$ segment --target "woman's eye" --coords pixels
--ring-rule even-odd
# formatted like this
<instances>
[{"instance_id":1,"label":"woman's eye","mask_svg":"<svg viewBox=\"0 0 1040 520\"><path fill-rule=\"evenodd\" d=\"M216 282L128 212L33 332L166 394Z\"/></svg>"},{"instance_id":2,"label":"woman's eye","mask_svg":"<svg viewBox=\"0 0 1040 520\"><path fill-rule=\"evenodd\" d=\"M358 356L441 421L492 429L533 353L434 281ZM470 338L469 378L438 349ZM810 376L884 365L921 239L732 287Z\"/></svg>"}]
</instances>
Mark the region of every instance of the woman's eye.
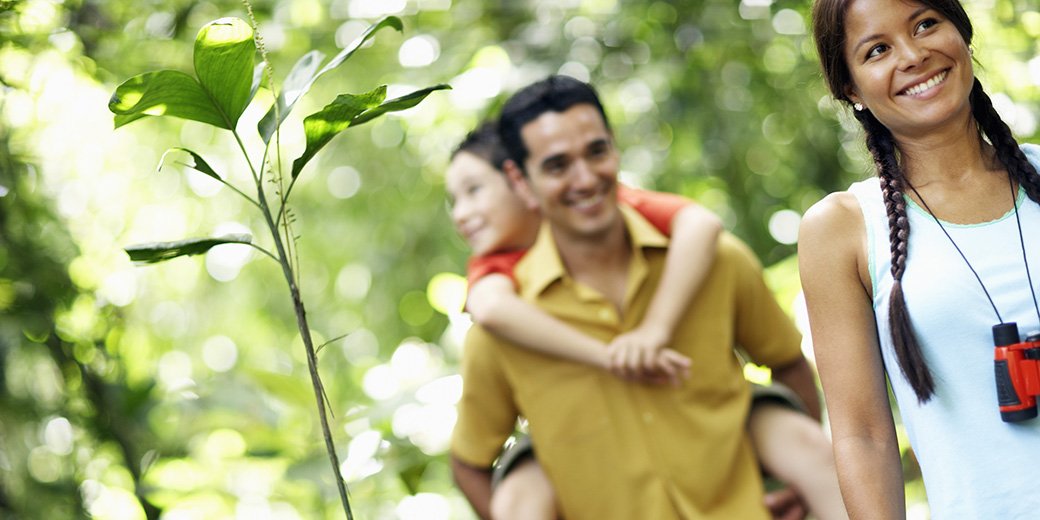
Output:
<instances>
[{"instance_id":1,"label":"woman's eye","mask_svg":"<svg viewBox=\"0 0 1040 520\"><path fill-rule=\"evenodd\" d=\"M866 58L868 59L873 58L877 56L886 51L888 47L884 44L880 44L873 47L868 50Z\"/></svg>"},{"instance_id":2,"label":"woman's eye","mask_svg":"<svg viewBox=\"0 0 1040 520\"><path fill-rule=\"evenodd\" d=\"M921 21L917 26L917 33L920 33L938 24L940 22L936 19L932 18L928 18Z\"/></svg>"}]
</instances>

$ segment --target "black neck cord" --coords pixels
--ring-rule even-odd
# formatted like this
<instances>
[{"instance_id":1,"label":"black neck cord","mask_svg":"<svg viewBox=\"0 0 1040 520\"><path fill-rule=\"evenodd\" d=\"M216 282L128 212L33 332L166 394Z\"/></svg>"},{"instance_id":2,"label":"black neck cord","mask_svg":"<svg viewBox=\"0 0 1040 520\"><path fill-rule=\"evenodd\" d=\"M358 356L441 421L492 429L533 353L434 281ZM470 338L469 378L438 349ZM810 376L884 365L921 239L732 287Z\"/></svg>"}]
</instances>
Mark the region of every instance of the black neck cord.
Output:
<instances>
[{"instance_id":1,"label":"black neck cord","mask_svg":"<svg viewBox=\"0 0 1040 520\"><path fill-rule=\"evenodd\" d=\"M1037 297L1031 278L1024 240L1024 238L1020 218L1018 213L1017 196L1015 196L1015 215L1020 241L1027 277L1027 281L1029 285L1034 303L1034 307L1037 313L1038 319L1040 321L1040 305L1037 301ZM1014 195L1014 187L1012 182L1012 191ZM1009 183L1011 183L1010 175L1009 177Z\"/></svg>"},{"instance_id":2,"label":"black neck cord","mask_svg":"<svg viewBox=\"0 0 1040 520\"><path fill-rule=\"evenodd\" d=\"M910 182L904 179L906 183L918 198L921 202L925 209L935 221L965 262L978 281L998 318L999 324L1004 322L991 296L979 275L941 222L932 211L924 199ZM1040 306L1037 302L1037 296L1032 284L1029 266L1024 243L1024 239L1020 219L1018 212L1017 194L1014 189L1013 182L1009 174L1008 178L1011 189L1015 216L1018 227L1018 232L1029 286L1037 313L1038 319L1040 319Z\"/></svg>"}]
</instances>

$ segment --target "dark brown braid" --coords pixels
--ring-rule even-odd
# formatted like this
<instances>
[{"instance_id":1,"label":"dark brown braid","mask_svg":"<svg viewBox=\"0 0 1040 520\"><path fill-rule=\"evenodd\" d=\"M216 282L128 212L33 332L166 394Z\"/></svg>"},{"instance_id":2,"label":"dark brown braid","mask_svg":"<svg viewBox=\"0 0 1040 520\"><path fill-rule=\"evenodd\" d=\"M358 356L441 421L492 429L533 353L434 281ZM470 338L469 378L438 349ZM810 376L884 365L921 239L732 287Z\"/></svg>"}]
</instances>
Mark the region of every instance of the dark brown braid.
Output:
<instances>
[{"instance_id":1,"label":"dark brown braid","mask_svg":"<svg viewBox=\"0 0 1040 520\"><path fill-rule=\"evenodd\" d=\"M1035 202L1040 203L1040 176L1025 156L1009 128L998 115L985 91L976 77L971 94L971 103L974 117L979 127L986 135L995 148L998 158L1007 170L1010 176L1024 188L1028 197Z\"/></svg>"},{"instance_id":2,"label":"dark brown braid","mask_svg":"<svg viewBox=\"0 0 1040 520\"><path fill-rule=\"evenodd\" d=\"M893 344L901 370L916 394L920 403L926 403L934 394L934 382L912 328L901 285L906 264L910 229L903 192L903 176L898 164L894 139L888 128L878 121L868 109L853 112L864 128L867 147L872 155L880 182L888 219L893 283L889 298L889 322Z\"/></svg>"}]
</instances>

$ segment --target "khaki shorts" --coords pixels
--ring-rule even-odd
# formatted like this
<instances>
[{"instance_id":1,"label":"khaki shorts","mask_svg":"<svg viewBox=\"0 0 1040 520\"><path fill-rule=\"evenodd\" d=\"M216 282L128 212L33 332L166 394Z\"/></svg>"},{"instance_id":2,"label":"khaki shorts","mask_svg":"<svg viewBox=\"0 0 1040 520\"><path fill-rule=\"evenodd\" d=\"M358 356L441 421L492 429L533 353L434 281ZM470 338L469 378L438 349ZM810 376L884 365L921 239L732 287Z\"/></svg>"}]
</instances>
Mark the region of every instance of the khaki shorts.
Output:
<instances>
[{"instance_id":1,"label":"khaki shorts","mask_svg":"<svg viewBox=\"0 0 1040 520\"><path fill-rule=\"evenodd\" d=\"M783 405L803 413L808 413L808 409L804 402L795 392L785 385L781 383L774 382L768 385L751 384L752 392L752 406L764 403L771 402Z\"/></svg>"},{"instance_id":2,"label":"khaki shorts","mask_svg":"<svg viewBox=\"0 0 1040 520\"><path fill-rule=\"evenodd\" d=\"M507 443L502 453L493 465L492 478L492 489L496 488L505 476L522 462L530 458L534 458L534 452L532 443L530 437L524 433L516 433Z\"/></svg>"}]
</instances>

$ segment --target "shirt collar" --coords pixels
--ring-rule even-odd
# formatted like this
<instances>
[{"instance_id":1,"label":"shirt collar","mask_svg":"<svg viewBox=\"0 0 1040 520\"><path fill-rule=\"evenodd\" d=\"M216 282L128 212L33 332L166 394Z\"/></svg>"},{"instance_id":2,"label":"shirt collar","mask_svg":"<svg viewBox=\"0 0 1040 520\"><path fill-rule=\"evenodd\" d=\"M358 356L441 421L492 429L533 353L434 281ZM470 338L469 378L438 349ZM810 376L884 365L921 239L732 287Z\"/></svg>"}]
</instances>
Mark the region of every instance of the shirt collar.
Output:
<instances>
[{"instance_id":1,"label":"shirt collar","mask_svg":"<svg viewBox=\"0 0 1040 520\"><path fill-rule=\"evenodd\" d=\"M533 299L553 283L559 280L565 282L571 279L564 267L554 240L549 221L543 221L534 244L516 267L517 281L520 286L520 295L526 299ZM625 204L618 204L634 250L649 248L668 248L669 239L650 223L637 211Z\"/></svg>"}]
</instances>

